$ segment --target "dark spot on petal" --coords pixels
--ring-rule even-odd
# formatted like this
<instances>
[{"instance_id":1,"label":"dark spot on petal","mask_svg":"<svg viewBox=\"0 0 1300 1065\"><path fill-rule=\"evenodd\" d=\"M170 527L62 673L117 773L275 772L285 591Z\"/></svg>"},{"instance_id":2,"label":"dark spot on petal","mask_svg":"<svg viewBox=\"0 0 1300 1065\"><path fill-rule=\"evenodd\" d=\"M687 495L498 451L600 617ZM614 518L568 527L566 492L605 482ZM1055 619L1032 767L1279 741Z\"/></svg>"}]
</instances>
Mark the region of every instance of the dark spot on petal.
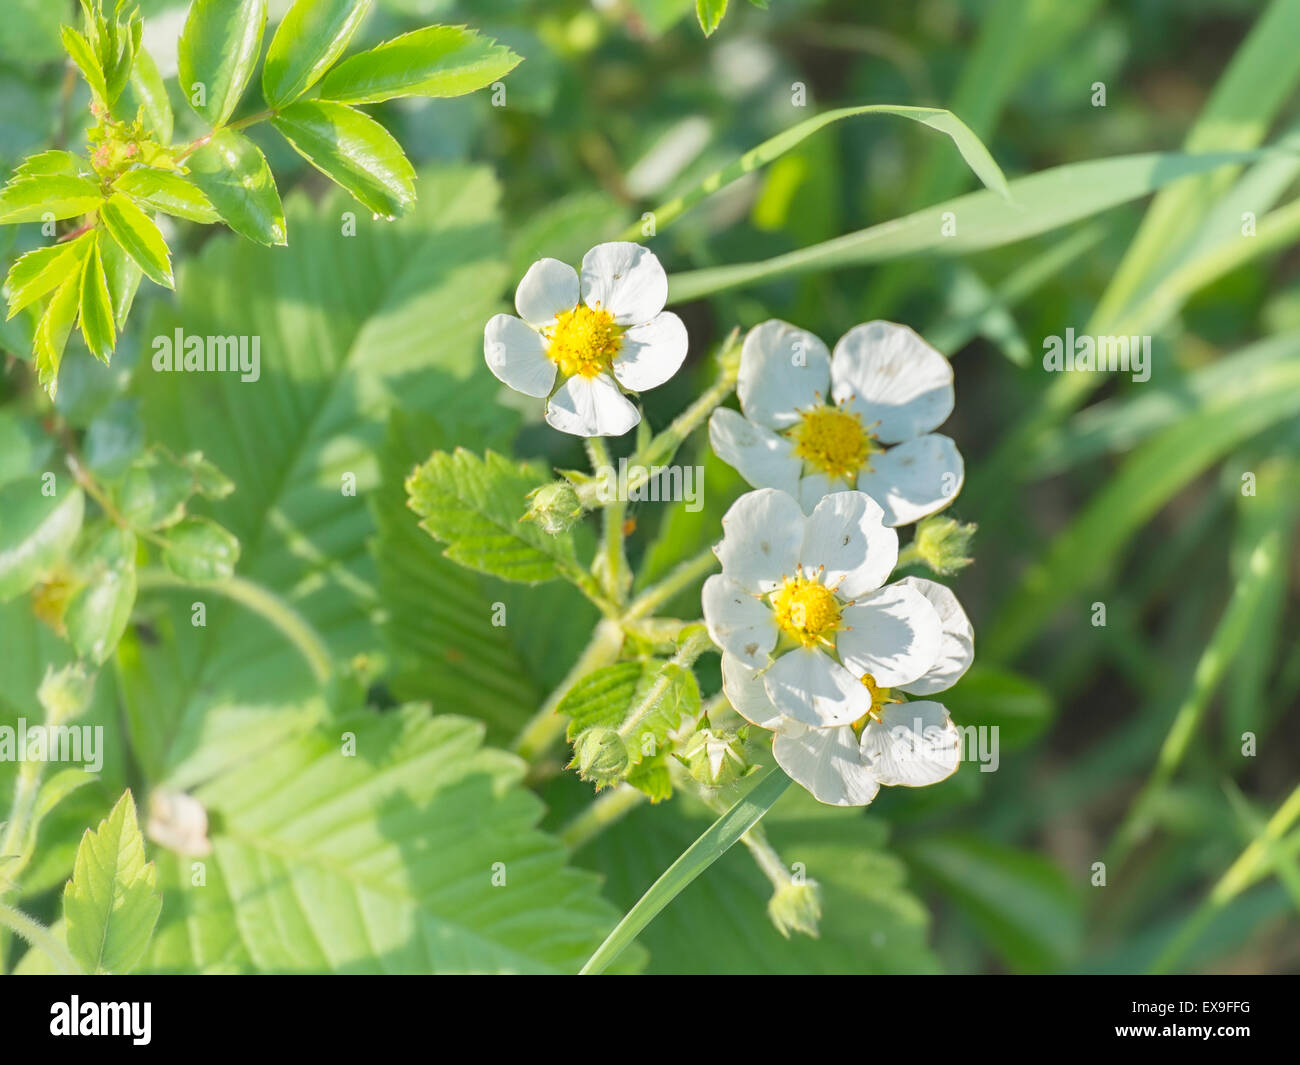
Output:
<instances>
[{"instance_id":1,"label":"dark spot on petal","mask_svg":"<svg viewBox=\"0 0 1300 1065\"><path fill-rule=\"evenodd\" d=\"M757 653L757 642L745 645L745 652L747 656L752 657Z\"/></svg>"}]
</instances>

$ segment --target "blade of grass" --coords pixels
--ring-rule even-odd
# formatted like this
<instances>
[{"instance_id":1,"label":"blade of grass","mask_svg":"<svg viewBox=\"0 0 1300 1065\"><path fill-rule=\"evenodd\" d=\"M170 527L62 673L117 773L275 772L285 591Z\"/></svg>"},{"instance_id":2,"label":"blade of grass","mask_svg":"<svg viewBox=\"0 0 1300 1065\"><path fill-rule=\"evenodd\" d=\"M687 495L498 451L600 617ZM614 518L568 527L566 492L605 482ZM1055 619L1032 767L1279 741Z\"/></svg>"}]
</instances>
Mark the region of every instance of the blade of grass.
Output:
<instances>
[{"instance_id":1,"label":"blade of grass","mask_svg":"<svg viewBox=\"0 0 1300 1065\"><path fill-rule=\"evenodd\" d=\"M1177 153L1148 153L1108 158L1056 167L1009 182L1010 201L987 189L952 199L909 215L766 260L678 273L670 278L669 303L681 303L779 277L866 264L926 253L957 256L1013 243L1061 227L1149 194L1180 178L1259 158L1259 152L1192 155Z\"/></svg>"},{"instance_id":2,"label":"blade of grass","mask_svg":"<svg viewBox=\"0 0 1300 1065\"><path fill-rule=\"evenodd\" d=\"M1131 536L1179 490L1237 445L1275 424L1300 413L1300 357L1292 358L1261 371L1241 393L1224 402L1213 398L1137 449L1073 522L1055 538L1041 558L1029 567L1020 585L1004 603L985 641L985 654L991 662L1011 662L1043 628L1044 622L1070 597L1091 588L1107 574ZM1300 335L1290 335L1286 340L1300 356Z\"/></svg>"},{"instance_id":3,"label":"blade of grass","mask_svg":"<svg viewBox=\"0 0 1300 1065\"><path fill-rule=\"evenodd\" d=\"M932 128L949 136L964 160L987 187L1005 199L1009 194L1005 176L980 139L952 112L938 108L897 105L867 105L831 110L807 119L762 143L732 163L708 176L688 192L651 211L657 233L699 202L747 174L782 156L809 136L830 125L845 119L866 115L886 115L905 118ZM638 220L619 237L624 240L643 239L642 223Z\"/></svg>"},{"instance_id":4,"label":"blade of grass","mask_svg":"<svg viewBox=\"0 0 1300 1065\"><path fill-rule=\"evenodd\" d=\"M581 975L593 975L602 973L658 914L684 889L753 827L770 809L790 785L790 778L774 766L762 776L752 789L707 829L655 882L619 923L582 968Z\"/></svg>"}]
</instances>

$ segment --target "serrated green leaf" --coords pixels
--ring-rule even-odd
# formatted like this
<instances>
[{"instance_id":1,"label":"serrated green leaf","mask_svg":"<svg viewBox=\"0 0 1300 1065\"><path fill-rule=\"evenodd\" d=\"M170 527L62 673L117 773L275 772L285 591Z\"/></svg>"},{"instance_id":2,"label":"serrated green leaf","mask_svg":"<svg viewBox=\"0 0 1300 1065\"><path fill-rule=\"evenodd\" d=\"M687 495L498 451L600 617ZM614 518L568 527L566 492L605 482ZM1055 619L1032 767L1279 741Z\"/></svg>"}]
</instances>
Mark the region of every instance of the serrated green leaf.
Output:
<instances>
[{"instance_id":1,"label":"serrated green leaf","mask_svg":"<svg viewBox=\"0 0 1300 1065\"><path fill-rule=\"evenodd\" d=\"M227 579L232 576L240 553L240 543L232 533L209 519L201 518L188 518L168 530L162 555L164 563L170 571L185 580L195 582L206 582Z\"/></svg>"},{"instance_id":2,"label":"serrated green leaf","mask_svg":"<svg viewBox=\"0 0 1300 1065\"><path fill-rule=\"evenodd\" d=\"M143 168L126 171L114 184L115 190L124 193L147 208L192 221L208 224L218 221L220 216L207 197L189 178L171 171Z\"/></svg>"},{"instance_id":3,"label":"serrated green leaf","mask_svg":"<svg viewBox=\"0 0 1300 1065\"><path fill-rule=\"evenodd\" d=\"M726 13L728 5L728 0L696 0L696 12L699 23L704 32L706 37L711 36L717 29Z\"/></svg>"},{"instance_id":4,"label":"serrated green leaf","mask_svg":"<svg viewBox=\"0 0 1300 1065\"><path fill-rule=\"evenodd\" d=\"M109 291L116 327L120 332L124 326L144 272L106 230L100 234L99 250Z\"/></svg>"},{"instance_id":5,"label":"serrated green leaf","mask_svg":"<svg viewBox=\"0 0 1300 1065\"><path fill-rule=\"evenodd\" d=\"M98 208L103 200L98 185L82 177L63 174L22 177L12 181L0 191L0 223L16 223L63 219L80 216Z\"/></svg>"},{"instance_id":6,"label":"serrated green leaf","mask_svg":"<svg viewBox=\"0 0 1300 1065\"><path fill-rule=\"evenodd\" d=\"M130 72L129 82L134 103L142 111L145 124L154 134L160 144L170 144L173 135L174 117L165 84L152 57L146 49L137 50Z\"/></svg>"},{"instance_id":7,"label":"serrated green leaf","mask_svg":"<svg viewBox=\"0 0 1300 1065\"><path fill-rule=\"evenodd\" d=\"M96 831L87 830L78 849L73 876L64 891L63 902L66 937L71 952L89 974L131 972L148 947L163 901L157 890L157 871L152 863L146 864L143 838L138 827L133 797L128 789Z\"/></svg>"},{"instance_id":8,"label":"serrated green leaf","mask_svg":"<svg viewBox=\"0 0 1300 1065\"><path fill-rule=\"evenodd\" d=\"M241 134L228 130L220 130L186 160L191 179L212 204L223 221L235 232L262 245L283 245L287 242L284 212L274 178L264 155L256 145Z\"/></svg>"},{"instance_id":9,"label":"serrated green leaf","mask_svg":"<svg viewBox=\"0 0 1300 1065\"><path fill-rule=\"evenodd\" d=\"M509 580L533 583L555 579L577 568L571 533L550 536L533 524L520 522L526 510L525 495L550 480L538 471L488 451L482 459L459 448L453 453L437 452L411 474L406 483L410 507L422 518L421 527L448 545L444 554L465 566Z\"/></svg>"},{"instance_id":10,"label":"serrated green leaf","mask_svg":"<svg viewBox=\"0 0 1300 1065\"><path fill-rule=\"evenodd\" d=\"M43 573L63 557L81 527L84 509L84 498L79 487L55 483L56 495L46 495L43 489L45 482L42 476L28 476L0 487L0 513L5 516L0 528L0 602L8 600L32 587Z\"/></svg>"},{"instance_id":11,"label":"serrated green leaf","mask_svg":"<svg viewBox=\"0 0 1300 1065\"><path fill-rule=\"evenodd\" d=\"M116 648L128 621L136 598L137 582L135 563L136 539L133 534L114 525L108 525L83 550L86 582L73 596L63 617L69 638L78 655L99 665L106 661Z\"/></svg>"},{"instance_id":12,"label":"serrated green leaf","mask_svg":"<svg viewBox=\"0 0 1300 1065\"><path fill-rule=\"evenodd\" d=\"M511 755L482 746L482 725L410 706L387 712L353 711L323 726L252 752L194 791L214 826L205 886L192 887L188 862L161 858L166 905L144 969L150 971L413 973L490 972L574 972L617 916L600 897L594 877L567 868L562 845L536 828L543 806L521 783L526 765Z\"/></svg>"},{"instance_id":13,"label":"serrated green leaf","mask_svg":"<svg viewBox=\"0 0 1300 1065\"><path fill-rule=\"evenodd\" d=\"M50 149L28 157L15 167L14 178L29 177L40 177L60 175L78 177L90 170L76 155L66 151L55 149Z\"/></svg>"},{"instance_id":14,"label":"serrated green leaf","mask_svg":"<svg viewBox=\"0 0 1300 1065\"><path fill-rule=\"evenodd\" d=\"M82 257L93 238L89 232L72 240L27 252L14 262L6 279L9 318L65 281L80 269Z\"/></svg>"},{"instance_id":15,"label":"serrated green leaf","mask_svg":"<svg viewBox=\"0 0 1300 1065\"><path fill-rule=\"evenodd\" d=\"M620 663L597 670L578 681L563 698L557 709L558 713L568 716L567 737L571 742L582 732L592 727L608 727L619 731L628 749L630 766L666 751L668 733L679 727L684 717L694 716L700 709L699 687L693 672L674 661L652 660Z\"/></svg>"},{"instance_id":16,"label":"serrated green leaf","mask_svg":"<svg viewBox=\"0 0 1300 1065\"><path fill-rule=\"evenodd\" d=\"M262 75L262 90L269 107L279 108L295 100L318 81L343 52L358 26L373 5L373 0L296 0L280 24L269 48Z\"/></svg>"},{"instance_id":17,"label":"serrated green leaf","mask_svg":"<svg viewBox=\"0 0 1300 1065\"><path fill-rule=\"evenodd\" d=\"M63 352L75 321L79 305L81 274L79 269L71 275L56 289L38 323L34 338L33 349L39 382L53 400L57 392L57 378ZM84 267L85 260L83 255L81 262Z\"/></svg>"},{"instance_id":18,"label":"serrated green leaf","mask_svg":"<svg viewBox=\"0 0 1300 1065\"><path fill-rule=\"evenodd\" d=\"M85 36L70 26L64 25L60 27L60 36L65 50L80 70L96 98L104 105L110 104L105 74L99 59L90 43Z\"/></svg>"},{"instance_id":19,"label":"serrated green leaf","mask_svg":"<svg viewBox=\"0 0 1300 1065\"><path fill-rule=\"evenodd\" d=\"M401 96L452 97L475 91L501 78L520 62L521 58L509 49L465 27L431 26L405 34L345 60L327 74L321 83L321 98L347 104L375 103Z\"/></svg>"},{"instance_id":20,"label":"serrated green leaf","mask_svg":"<svg viewBox=\"0 0 1300 1065\"><path fill-rule=\"evenodd\" d=\"M96 358L107 364L116 345L115 317L103 263L100 255L98 234L94 234L83 264L81 281L79 322L87 347Z\"/></svg>"},{"instance_id":21,"label":"serrated green leaf","mask_svg":"<svg viewBox=\"0 0 1300 1065\"><path fill-rule=\"evenodd\" d=\"M371 211L382 216L392 217L405 212L415 202L414 169L402 151L400 144L380 124L361 112L330 101L302 101L285 108L271 123L307 161L346 190Z\"/></svg>"},{"instance_id":22,"label":"serrated green leaf","mask_svg":"<svg viewBox=\"0 0 1300 1065\"><path fill-rule=\"evenodd\" d=\"M180 38L178 53L178 74L181 90L192 108L215 128L223 125L235 108L256 66L266 19L266 0L194 0Z\"/></svg>"},{"instance_id":23,"label":"serrated green leaf","mask_svg":"<svg viewBox=\"0 0 1300 1065\"><path fill-rule=\"evenodd\" d=\"M118 192L110 196L101 209L101 218L109 234L152 281L167 288L174 288L174 282L169 251L157 224L126 196Z\"/></svg>"}]
</instances>

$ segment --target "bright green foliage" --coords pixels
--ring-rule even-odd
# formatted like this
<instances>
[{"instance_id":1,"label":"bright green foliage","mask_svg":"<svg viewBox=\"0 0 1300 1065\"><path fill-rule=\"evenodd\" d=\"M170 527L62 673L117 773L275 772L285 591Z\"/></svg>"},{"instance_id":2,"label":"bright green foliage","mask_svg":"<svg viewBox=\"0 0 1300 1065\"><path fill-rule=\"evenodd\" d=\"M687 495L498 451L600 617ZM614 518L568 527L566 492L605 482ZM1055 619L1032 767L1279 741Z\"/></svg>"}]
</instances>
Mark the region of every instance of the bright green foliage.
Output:
<instances>
[{"instance_id":1,"label":"bright green foliage","mask_svg":"<svg viewBox=\"0 0 1300 1065\"><path fill-rule=\"evenodd\" d=\"M245 238L266 245L283 245L289 240L276 181L261 149L239 131L267 119L298 153L375 215L391 218L411 210L416 198L415 171L399 144L379 122L347 105L411 96L453 97L496 83L519 63L520 56L465 27L426 27L338 62L372 6L371 0L300 0L286 13L272 39L261 69L265 109L235 120L260 60L268 12L266 0L192 0L178 46L178 83L189 108L211 128L188 143L174 143L175 116L156 63L142 47L143 20L136 9L85 0L81 29L62 25L60 42L91 89L94 124L88 132L89 163L61 149L41 152L20 163L0 193L0 224L42 223L42 236L56 241L16 261L7 282L10 317L44 298L28 333L40 383L54 398L64 349L78 319L87 348L100 361L109 363L142 275L168 289L174 285L170 250L151 216L156 212L204 225L220 221ZM321 83L319 100L298 99Z\"/></svg>"},{"instance_id":2,"label":"bright green foliage","mask_svg":"<svg viewBox=\"0 0 1300 1065\"><path fill-rule=\"evenodd\" d=\"M517 758L481 746L482 726L461 717L430 716L426 708L412 706L384 714L360 710L250 755L200 787L195 794L224 828L213 834L205 886L191 886L188 863L169 857L161 862L165 908L144 970L155 972L574 972L613 923L617 914L598 895L594 878L567 868L560 844L536 828L542 804L519 784L525 766Z\"/></svg>"},{"instance_id":3,"label":"bright green foliage","mask_svg":"<svg viewBox=\"0 0 1300 1065\"><path fill-rule=\"evenodd\" d=\"M412 510L422 518L421 527L447 544L446 557L479 571L515 581L530 583L550 580L576 571L577 561L571 534L548 535L530 523L522 523L524 496L547 480L541 472L512 462L490 451L481 459L461 448L453 453L436 453L413 472L406 484Z\"/></svg>"},{"instance_id":4,"label":"bright green foliage","mask_svg":"<svg viewBox=\"0 0 1300 1065\"><path fill-rule=\"evenodd\" d=\"M154 865L145 861L144 843L137 822L133 797L129 790L124 793L107 818L93 831L87 830L78 850L75 870L63 896L65 931L69 948L88 974L133 972L147 948L163 902L157 890L158 878Z\"/></svg>"}]
</instances>

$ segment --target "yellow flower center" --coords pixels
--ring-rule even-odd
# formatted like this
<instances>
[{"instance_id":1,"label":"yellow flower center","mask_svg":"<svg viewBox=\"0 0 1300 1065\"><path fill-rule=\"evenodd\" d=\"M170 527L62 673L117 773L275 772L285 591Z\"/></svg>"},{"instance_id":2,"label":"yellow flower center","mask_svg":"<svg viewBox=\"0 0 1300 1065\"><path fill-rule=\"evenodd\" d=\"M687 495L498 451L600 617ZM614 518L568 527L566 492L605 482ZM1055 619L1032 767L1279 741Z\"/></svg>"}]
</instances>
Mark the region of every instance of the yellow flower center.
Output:
<instances>
[{"instance_id":1,"label":"yellow flower center","mask_svg":"<svg viewBox=\"0 0 1300 1065\"><path fill-rule=\"evenodd\" d=\"M851 724L855 732L859 737L871 718L878 720L885 705L901 703L903 699L893 696L892 689L880 687L876 684L874 677L870 673L862 675L861 683L866 687L871 697L871 706L865 715Z\"/></svg>"},{"instance_id":2,"label":"yellow flower center","mask_svg":"<svg viewBox=\"0 0 1300 1065\"><path fill-rule=\"evenodd\" d=\"M820 471L833 478L852 479L867 463L871 453L879 449L871 435L863 425L859 414L830 406L818 406L803 413L801 421L789 431L795 446L795 454Z\"/></svg>"},{"instance_id":3,"label":"yellow flower center","mask_svg":"<svg viewBox=\"0 0 1300 1065\"><path fill-rule=\"evenodd\" d=\"M841 621L841 607L833 592L819 581L801 576L787 578L783 586L772 593L770 600L780 629L806 646L819 642L829 644L829 635L837 630Z\"/></svg>"},{"instance_id":4,"label":"yellow flower center","mask_svg":"<svg viewBox=\"0 0 1300 1065\"><path fill-rule=\"evenodd\" d=\"M565 375L579 375L590 379L609 369L621 346L623 331L609 312L580 304L572 310L559 314L554 324L543 332L549 342L547 354Z\"/></svg>"}]
</instances>

